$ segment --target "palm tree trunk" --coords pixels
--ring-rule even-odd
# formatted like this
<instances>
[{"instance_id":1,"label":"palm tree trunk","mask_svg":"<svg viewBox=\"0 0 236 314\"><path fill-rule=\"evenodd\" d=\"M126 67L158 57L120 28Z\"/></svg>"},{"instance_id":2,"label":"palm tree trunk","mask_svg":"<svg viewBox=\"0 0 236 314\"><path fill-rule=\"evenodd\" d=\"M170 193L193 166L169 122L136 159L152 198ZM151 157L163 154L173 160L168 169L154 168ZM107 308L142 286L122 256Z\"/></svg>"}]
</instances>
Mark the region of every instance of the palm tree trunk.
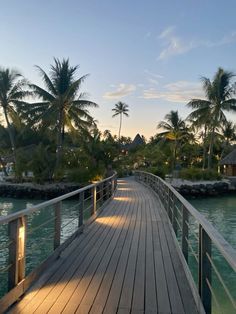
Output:
<instances>
[{"instance_id":1,"label":"palm tree trunk","mask_svg":"<svg viewBox=\"0 0 236 314\"><path fill-rule=\"evenodd\" d=\"M203 161L202 170L204 170L206 166L206 159L207 147L206 142L207 132L207 128L205 124L203 139Z\"/></svg>"},{"instance_id":2,"label":"palm tree trunk","mask_svg":"<svg viewBox=\"0 0 236 314\"><path fill-rule=\"evenodd\" d=\"M119 140L119 144L120 142L120 136L121 132L122 120L122 113L120 113L120 119L119 132L118 138Z\"/></svg>"},{"instance_id":3,"label":"palm tree trunk","mask_svg":"<svg viewBox=\"0 0 236 314\"><path fill-rule=\"evenodd\" d=\"M9 135L11 146L12 151L14 160L14 164L16 168L16 153L14 137L11 127L11 125L9 121L6 106L5 108L5 105L3 109L5 118L7 125L7 130Z\"/></svg>"},{"instance_id":4,"label":"palm tree trunk","mask_svg":"<svg viewBox=\"0 0 236 314\"><path fill-rule=\"evenodd\" d=\"M61 110L60 109L58 121L57 140L56 161L56 169L57 171L61 163L62 150L63 134L63 111Z\"/></svg>"},{"instance_id":5,"label":"palm tree trunk","mask_svg":"<svg viewBox=\"0 0 236 314\"><path fill-rule=\"evenodd\" d=\"M172 171L172 175L173 173L175 168L176 162L177 148L177 142L175 139L174 146L173 156Z\"/></svg>"},{"instance_id":6,"label":"palm tree trunk","mask_svg":"<svg viewBox=\"0 0 236 314\"><path fill-rule=\"evenodd\" d=\"M213 148L214 138L215 128L213 128L211 133L210 142L209 148L208 161L208 170L212 168L212 164Z\"/></svg>"}]
</instances>

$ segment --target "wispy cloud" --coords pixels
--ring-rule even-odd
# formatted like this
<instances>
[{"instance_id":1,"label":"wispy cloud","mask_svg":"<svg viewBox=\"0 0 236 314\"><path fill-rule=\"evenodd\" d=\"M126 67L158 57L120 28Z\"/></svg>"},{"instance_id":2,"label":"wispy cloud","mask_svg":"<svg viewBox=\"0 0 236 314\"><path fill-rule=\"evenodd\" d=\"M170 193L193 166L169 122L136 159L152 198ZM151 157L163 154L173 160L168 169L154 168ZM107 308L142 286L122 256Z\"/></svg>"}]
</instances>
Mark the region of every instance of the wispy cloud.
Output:
<instances>
[{"instance_id":1,"label":"wispy cloud","mask_svg":"<svg viewBox=\"0 0 236 314\"><path fill-rule=\"evenodd\" d=\"M202 46L203 45L207 47L217 47L233 43L234 42L236 42L236 31L232 31L231 33L222 37L222 38L217 41L208 41L202 42Z\"/></svg>"},{"instance_id":2,"label":"wispy cloud","mask_svg":"<svg viewBox=\"0 0 236 314\"><path fill-rule=\"evenodd\" d=\"M166 85L161 89L159 90L154 88L144 89L142 98L147 99L161 99L172 102L187 102L194 98L204 98L204 95L201 88L201 84L199 83L184 81L178 81Z\"/></svg>"},{"instance_id":3,"label":"wispy cloud","mask_svg":"<svg viewBox=\"0 0 236 314\"><path fill-rule=\"evenodd\" d=\"M147 78L148 82L152 85L159 85L159 80L163 78L163 76L159 74L154 73L148 70L146 70L144 71L147 76Z\"/></svg>"},{"instance_id":4,"label":"wispy cloud","mask_svg":"<svg viewBox=\"0 0 236 314\"><path fill-rule=\"evenodd\" d=\"M162 60L167 59L172 56L175 55L182 54L187 52L195 47L195 43L193 41L189 42L185 41L181 38L175 34L175 26L171 26L167 28L160 34L159 39L161 39L163 43L163 47L164 47L158 57L158 60Z\"/></svg>"},{"instance_id":5,"label":"wispy cloud","mask_svg":"<svg viewBox=\"0 0 236 314\"><path fill-rule=\"evenodd\" d=\"M168 26L158 37L162 43L163 48L158 56L157 60L164 60L169 58L175 55L178 55L186 53L191 50L199 47L203 47L208 48L217 47L229 44L236 42L236 31L232 31L231 33L224 36L215 41L209 40L187 40L183 38L176 34L176 27L172 26Z\"/></svg>"},{"instance_id":6,"label":"wispy cloud","mask_svg":"<svg viewBox=\"0 0 236 314\"><path fill-rule=\"evenodd\" d=\"M144 70L145 73L152 77L155 77L153 78L159 79L163 78L163 76L159 74L155 73L152 72L148 70Z\"/></svg>"},{"instance_id":7,"label":"wispy cloud","mask_svg":"<svg viewBox=\"0 0 236 314\"><path fill-rule=\"evenodd\" d=\"M136 86L133 84L128 84L120 83L117 87L115 91L110 92L106 92L103 96L103 98L110 100L120 99L121 98L129 95L136 90Z\"/></svg>"}]
</instances>

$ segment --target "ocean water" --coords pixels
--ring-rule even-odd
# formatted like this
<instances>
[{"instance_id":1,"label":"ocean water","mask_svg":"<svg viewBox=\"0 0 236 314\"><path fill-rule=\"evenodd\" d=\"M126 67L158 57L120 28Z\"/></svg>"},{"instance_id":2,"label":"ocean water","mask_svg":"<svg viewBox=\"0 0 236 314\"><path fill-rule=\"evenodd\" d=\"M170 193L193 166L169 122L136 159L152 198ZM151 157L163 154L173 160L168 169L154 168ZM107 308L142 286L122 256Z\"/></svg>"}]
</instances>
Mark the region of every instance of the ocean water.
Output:
<instances>
[{"instance_id":1,"label":"ocean water","mask_svg":"<svg viewBox=\"0 0 236 314\"><path fill-rule=\"evenodd\" d=\"M198 210L204 215L206 219L212 223L213 225L235 250L236 248L236 195L226 195L228 196L223 196L199 199L189 199L188 201ZM236 305L233 305L221 282L218 278L214 269L212 271L212 286L215 297L212 298L213 309L213 313L234 314L236 313ZM221 275L225 285L234 300L234 304L236 304L236 275L215 246L213 244L212 249L212 258L217 270ZM190 258L191 271L196 282L197 282L197 264L193 254ZM198 243L196 243L195 239L192 235L193 246L196 253ZM196 227L195 231L196 235L198 231ZM194 228L194 223L192 221L193 226Z\"/></svg>"}]
</instances>

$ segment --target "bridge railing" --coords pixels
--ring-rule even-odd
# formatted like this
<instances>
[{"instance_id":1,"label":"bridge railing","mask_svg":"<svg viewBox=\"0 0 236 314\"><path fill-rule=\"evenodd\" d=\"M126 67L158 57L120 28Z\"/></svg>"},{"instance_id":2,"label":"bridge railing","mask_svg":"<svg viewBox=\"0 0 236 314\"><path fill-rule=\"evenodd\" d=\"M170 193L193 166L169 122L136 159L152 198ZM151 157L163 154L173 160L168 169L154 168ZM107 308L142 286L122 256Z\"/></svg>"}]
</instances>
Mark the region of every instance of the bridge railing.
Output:
<instances>
[{"instance_id":1,"label":"bridge railing","mask_svg":"<svg viewBox=\"0 0 236 314\"><path fill-rule=\"evenodd\" d=\"M115 174L110 177L95 183L69 193L5 216L0 216L0 312L8 307L20 297L39 274L44 269L56 259L68 245L75 238L77 234L82 232L84 224L94 220L99 209L112 197L117 185L117 175ZM42 255L44 260L37 261Z\"/></svg>"},{"instance_id":2,"label":"bridge railing","mask_svg":"<svg viewBox=\"0 0 236 314\"><path fill-rule=\"evenodd\" d=\"M136 171L135 174L136 179L144 183L155 191L158 195L171 223L186 262L192 270L192 274L197 284L198 291L202 301L206 313L236 313L236 252L214 227L205 219L203 215L199 212L168 183L153 174L141 171ZM227 278L223 278L222 265L224 270L227 269ZM193 260L197 266L192 268Z\"/></svg>"}]
</instances>

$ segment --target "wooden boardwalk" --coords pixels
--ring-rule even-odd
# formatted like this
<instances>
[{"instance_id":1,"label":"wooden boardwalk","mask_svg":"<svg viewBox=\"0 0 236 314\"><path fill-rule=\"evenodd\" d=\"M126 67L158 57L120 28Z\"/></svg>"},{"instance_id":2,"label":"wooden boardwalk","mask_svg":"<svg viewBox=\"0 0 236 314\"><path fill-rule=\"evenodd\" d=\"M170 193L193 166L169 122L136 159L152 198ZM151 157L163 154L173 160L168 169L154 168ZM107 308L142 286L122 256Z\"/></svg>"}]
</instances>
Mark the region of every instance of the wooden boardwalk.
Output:
<instances>
[{"instance_id":1,"label":"wooden boardwalk","mask_svg":"<svg viewBox=\"0 0 236 314\"><path fill-rule=\"evenodd\" d=\"M169 224L157 198L149 189L131 179L126 180L118 180L118 188L113 199L104 209L99 217L90 225L84 229L84 233L77 237L66 250L62 253L60 258L49 268L31 288L21 300L12 307L9 313L93 313L97 314L102 313L160 313L193 314L198 313L196 305L173 239Z\"/></svg>"}]
</instances>

